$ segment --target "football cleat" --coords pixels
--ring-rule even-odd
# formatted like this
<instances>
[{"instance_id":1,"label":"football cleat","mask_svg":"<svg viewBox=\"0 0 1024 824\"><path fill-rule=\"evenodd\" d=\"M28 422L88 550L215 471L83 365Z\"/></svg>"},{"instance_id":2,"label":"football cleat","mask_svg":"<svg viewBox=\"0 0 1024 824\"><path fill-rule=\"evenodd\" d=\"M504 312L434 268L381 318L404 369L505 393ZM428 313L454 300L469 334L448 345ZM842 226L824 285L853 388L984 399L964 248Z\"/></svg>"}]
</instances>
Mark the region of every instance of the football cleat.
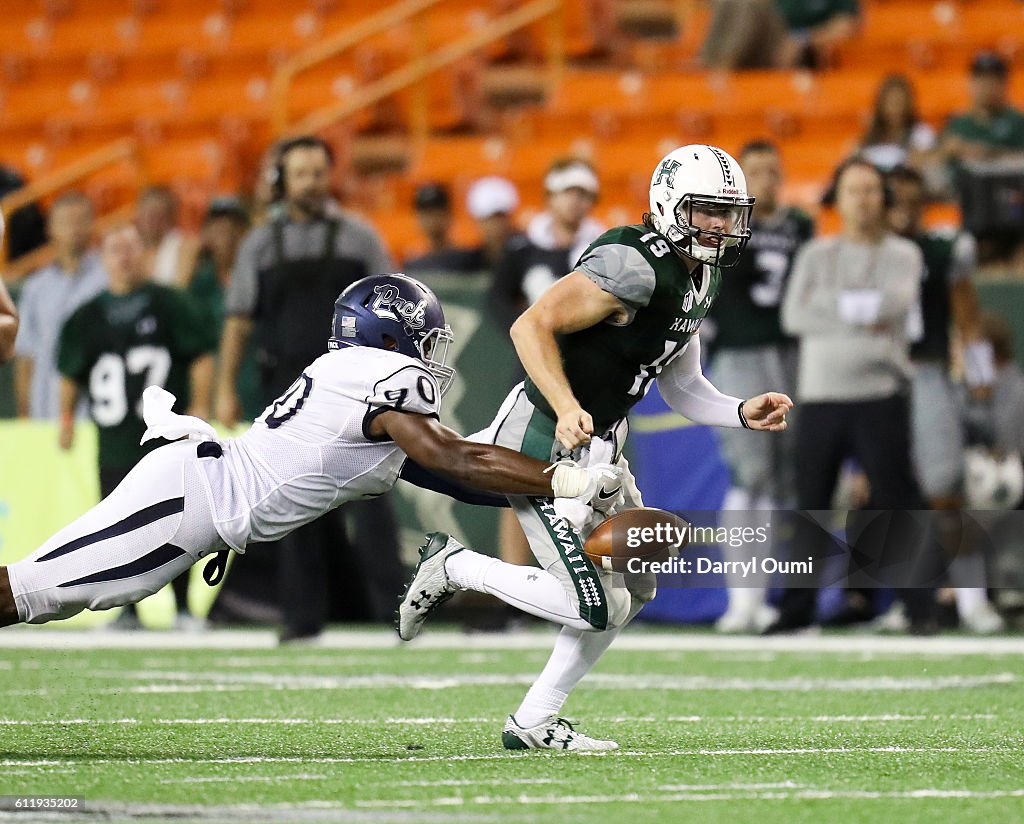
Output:
<instances>
[{"instance_id":1,"label":"football cleat","mask_svg":"<svg viewBox=\"0 0 1024 824\"><path fill-rule=\"evenodd\" d=\"M509 715L502 733L502 744L508 750L541 749L568 750L582 752L609 751L618 749L618 745L615 741L594 739L576 731L571 723L563 718L551 717L535 727L523 728L516 721L513 715Z\"/></svg>"},{"instance_id":2,"label":"football cleat","mask_svg":"<svg viewBox=\"0 0 1024 824\"><path fill-rule=\"evenodd\" d=\"M428 533L425 543L418 549L420 557L410 582L402 596L395 617L395 626L401 639L408 642L417 636L427 616L437 607L450 599L457 590L450 582L444 565L448 558L464 549L463 545L445 533Z\"/></svg>"}]
</instances>

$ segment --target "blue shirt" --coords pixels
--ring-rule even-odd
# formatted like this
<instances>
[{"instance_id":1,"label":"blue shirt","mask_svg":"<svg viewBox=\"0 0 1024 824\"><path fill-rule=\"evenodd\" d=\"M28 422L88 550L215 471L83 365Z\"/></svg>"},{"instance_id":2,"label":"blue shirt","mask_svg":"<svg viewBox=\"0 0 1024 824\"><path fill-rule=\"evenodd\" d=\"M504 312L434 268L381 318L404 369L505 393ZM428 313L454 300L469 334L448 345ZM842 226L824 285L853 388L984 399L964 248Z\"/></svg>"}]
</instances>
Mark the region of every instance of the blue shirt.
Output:
<instances>
[{"instance_id":1,"label":"blue shirt","mask_svg":"<svg viewBox=\"0 0 1024 824\"><path fill-rule=\"evenodd\" d=\"M77 274L67 272L56 262L40 269L28 276L19 299L20 326L16 342L16 355L33 360L33 370L29 401L29 413L32 419L55 420L59 417L59 373L56 366L56 353L60 332L66 320L81 306L106 289L107 277L98 252L90 251L82 257Z\"/></svg>"}]
</instances>

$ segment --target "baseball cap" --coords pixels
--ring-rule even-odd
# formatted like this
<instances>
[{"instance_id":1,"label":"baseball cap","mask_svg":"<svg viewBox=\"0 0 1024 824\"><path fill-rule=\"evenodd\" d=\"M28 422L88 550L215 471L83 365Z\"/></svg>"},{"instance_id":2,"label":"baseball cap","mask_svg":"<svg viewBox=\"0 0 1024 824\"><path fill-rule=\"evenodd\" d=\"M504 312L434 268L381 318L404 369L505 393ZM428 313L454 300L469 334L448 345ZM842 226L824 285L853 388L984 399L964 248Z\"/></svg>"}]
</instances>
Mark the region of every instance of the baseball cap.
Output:
<instances>
[{"instance_id":1,"label":"baseball cap","mask_svg":"<svg viewBox=\"0 0 1024 824\"><path fill-rule=\"evenodd\" d=\"M478 220L482 220L498 214L509 214L515 211L519 204L519 197L515 186L511 182L504 178L496 176L487 176L479 179L472 184L467 194L467 207L472 217Z\"/></svg>"},{"instance_id":2,"label":"baseball cap","mask_svg":"<svg viewBox=\"0 0 1024 824\"><path fill-rule=\"evenodd\" d=\"M582 162L575 162L560 168L553 169L545 176L544 183L545 190L549 193L558 193L574 188L579 188L596 196L599 192L599 183L596 175L589 165Z\"/></svg>"},{"instance_id":3,"label":"baseball cap","mask_svg":"<svg viewBox=\"0 0 1024 824\"><path fill-rule=\"evenodd\" d=\"M414 205L417 210L441 208L451 208L451 199L447 187L439 183L425 183L416 188L414 199Z\"/></svg>"},{"instance_id":4,"label":"baseball cap","mask_svg":"<svg viewBox=\"0 0 1024 824\"><path fill-rule=\"evenodd\" d=\"M1008 63L1000 54L990 51L983 51L975 54L972 60L970 68L971 73L976 75L978 74L997 75L1002 77L1006 77L1008 73Z\"/></svg>"}]
</instances>

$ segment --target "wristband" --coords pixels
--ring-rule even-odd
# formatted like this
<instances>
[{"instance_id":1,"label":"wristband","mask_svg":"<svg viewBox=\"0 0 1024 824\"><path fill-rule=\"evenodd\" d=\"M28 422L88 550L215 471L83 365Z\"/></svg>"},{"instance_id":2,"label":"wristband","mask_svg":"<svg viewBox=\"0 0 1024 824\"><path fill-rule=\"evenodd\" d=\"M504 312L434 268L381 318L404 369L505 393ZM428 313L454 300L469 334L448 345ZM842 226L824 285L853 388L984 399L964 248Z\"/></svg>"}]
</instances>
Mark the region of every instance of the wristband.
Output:
<instances>
[{"instance_id":1,"label":"wristband","mask_svg":"<svg viewBox=\"0 0 1024 824\"><path fill-rule=\"evenodd\" d=\"M743 409L745 402L741 400L737 408L739 420L744 428L749 430L752 429L747 420L744 414Z\"/></svg>"},{"instance_id":2,"label":"wristband","mask_svg":"<svg viewBox=\"0 0 1024 824\"><path fill-rule=\"evenodd\" d=\"M563 461L547 468L545 472L553 470L551 483L554 497L561 498L575 498L586 490L589 479L589 474L586 469L581 468L572 461Z\"/></svg>"}]
</instances>

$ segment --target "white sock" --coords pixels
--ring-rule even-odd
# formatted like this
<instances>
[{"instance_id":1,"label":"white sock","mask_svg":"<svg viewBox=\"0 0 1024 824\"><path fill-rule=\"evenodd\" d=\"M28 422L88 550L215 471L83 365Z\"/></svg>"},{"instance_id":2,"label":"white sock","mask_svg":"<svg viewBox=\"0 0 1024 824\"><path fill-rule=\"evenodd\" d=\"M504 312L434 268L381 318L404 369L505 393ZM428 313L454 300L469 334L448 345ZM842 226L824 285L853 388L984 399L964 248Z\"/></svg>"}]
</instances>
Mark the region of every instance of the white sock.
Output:
<instances>
[{"instance_id":1,"label":"white sock","mask_svg":"<svg viewBox=\"0 0 1024 824\"><path fill-rule=\"evenodd\" d=\"M524 728L535 726L559 712L568 695L596 663L617 637L622 628L631 621L643 606L642 602L633 597L630 611L620 626L600 632L588 632L566 627L560 631L554 648L545 667L527 693L514 715L516 721Z\"/></svg>"},{"instance_id":2,"label":"white sock","mask_svg":"<svg viewBox=\"0 0 1024 824\"><path fill-rule=\"evenodd\" d=\"M757 510L771 510L775 504L768 496L760 496L756 500L744 489L733 487L726 494L719 520L720 524L731 532L735 530L763 527L768 518ZM753 615L765 604L770 576L756 569L747 575L730 567L724 574L728 594L730 611ZM719 547L724 561L749 561L756 553L748 543L738 547L720 543Z\"/></svg>"},{"instance_id":3,"label":"white sock","mask_svg":"<svg viewBox=\"0 0 1024 824\"><path fill-rule=\"evenodd\" d=\"M979 608L983 608L987 600L987 595L985 587L986 577L984 556L979 552L956 556L949 565L949 578L954 587L954 592L958 614L962 616L970 614Z\"/></svg>"},{"instance_id":4,"label":"white sock","mask_svg":"<svg viewBox=\"0 0 1024 824\"><path fill-rule=\"evenodd\" d=\"M451 582L461 588L491 594L508 604L530 614L565 626L580 629L589 628L590 624L583 618L557 577L539 568L514 565L466 549L449 557L445 563L445 568Z\"/></svg>"},{"instance_id":5,"label":"white sock","mask_svg":"<svg viewBox=\"0 0 1024 824\"><path fill-rule=\"evenodd\" d=\"M969 615L980 609L984 609L987 602L987 593L985 588L965 588L959 587L954 589L954 592L958 615L962 617Z\"/></svg>"}]
</instances>

